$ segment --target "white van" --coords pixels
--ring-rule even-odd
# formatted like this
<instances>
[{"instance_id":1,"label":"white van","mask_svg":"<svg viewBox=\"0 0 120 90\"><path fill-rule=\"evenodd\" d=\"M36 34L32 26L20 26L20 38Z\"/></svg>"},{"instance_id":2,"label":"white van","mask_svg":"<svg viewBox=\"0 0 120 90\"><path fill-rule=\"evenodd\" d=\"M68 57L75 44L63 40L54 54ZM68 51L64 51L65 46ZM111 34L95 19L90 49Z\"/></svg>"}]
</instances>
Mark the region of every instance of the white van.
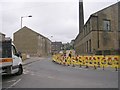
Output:
<instances>
[{"instance_id":1,"label":"white van","mask_svg":"<svg viewBox=\"0 0 120 90\"><path fill-rule=\"evenodd\" d=\"M21 75L23 72L22 61L20 53L18 53L14 44L12 44L12 40L10 38L9 40L5 40L0 42L0 74L4 75L5 74L14 74Z\"/></svg>"}]
</instances>

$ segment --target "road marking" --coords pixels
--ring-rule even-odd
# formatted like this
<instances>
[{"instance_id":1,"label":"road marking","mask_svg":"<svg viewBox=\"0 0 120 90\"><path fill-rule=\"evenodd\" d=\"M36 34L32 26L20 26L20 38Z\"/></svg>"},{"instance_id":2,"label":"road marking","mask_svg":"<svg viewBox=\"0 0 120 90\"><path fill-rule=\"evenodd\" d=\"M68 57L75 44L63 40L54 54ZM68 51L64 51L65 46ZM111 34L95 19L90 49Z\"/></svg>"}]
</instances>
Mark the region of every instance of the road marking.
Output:
<instances>
[{"instance_id":1,"label":"road marking","mask_svg":"<svg viewBox=\"0 0 120 90\"><path fill-rule=\"evenodd\" d=\"M28 70L24 69L23 72L23 74L28 74L30 72Z\"/></svg>"},{"instance_id":2,"label":"road marking","mask_svg":"<svg viewBox=\"0 0 120 90\"><path fill-rule=\"evenodd\" d=\"M50 76L49 76L46 78L55 79L54 77Z\"/></svg>"},{"instance_id":3,"label":"road marking","mask_svg":"<svg viewBox=\"0 0 120 90\"><path fill-rule=\"evenodd\" d=\"M32 75L36 75L33 73L29 74Z\"/></svg>"},{"instance_id":4,"label":"road marking","mask_svg":"<svg viewBox=\"0 0 120 90\"><path fill-rule=\"evenodd\" d=\"M18 80L7 88L4 90L6 90L13 87L14 86L19 82L22 80L20 79Z\"/></svg>"},{"instance_id":5,"label":"road marking","mask_svg":"<svg viewBox=\"0 0 120 90\"><path fill-rule=\"evenodd\" d=\"M10 80L12 81L7 81L8 83L11 82L15 82L17 80Z\"/></svg>"},{"instance_id":6,"label":"road marking","mask_svg":"<svg viewBox=\"0 0 120 90\"><path fill-rule=\"evenodd\" d=\"M15 80L9 80L11 81L1 82L5 84L5 83L9 83L17 81Z\"/></svg>"}]
</instances>

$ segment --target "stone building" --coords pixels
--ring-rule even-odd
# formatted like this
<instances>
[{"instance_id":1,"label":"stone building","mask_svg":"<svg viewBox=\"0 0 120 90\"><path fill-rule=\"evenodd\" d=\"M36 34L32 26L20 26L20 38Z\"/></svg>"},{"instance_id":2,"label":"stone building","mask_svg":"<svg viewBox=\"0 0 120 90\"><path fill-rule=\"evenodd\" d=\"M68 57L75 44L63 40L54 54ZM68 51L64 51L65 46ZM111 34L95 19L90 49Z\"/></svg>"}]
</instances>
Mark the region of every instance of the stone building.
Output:
<instances>
[{"instance_id":1,"label":"stone building","mask_svg":"<svg viewBox=\"0 0 120 90\"><path fill-rule=\"evenodd\" d=\"M119 13L120 7L120 2L119 2L115 4L114 4L99 11L91 15L88 20L85 24L83 28L83 31L79 33L77 37L76 36L75 45L75 49L77 54L85 54L83 55L88 54L117 54L119 49L120 49L120 19Z\"/></svg>"},{"instance_id":2,"label":"stone building","mask_svg":"<svg viewBox=\"0 0 120 90\"><path fill-rule=\"evenodd\" d=\"M51 46L52 54L57 53L59 53L62 49L62 42L52 42Z\"/></svg>"},{"instance_id":3,"label":"stone building","mask_svg":"<svg viewBox=\"0 0 120 90\"><path fill-rule=\"evenodd\" d=\"M5 40L5 34L4 34L0 32L0 41Z\"/></svg>"},{"instance_id":4,"label":"stone building","mask_svg":"<svg viewBox=\"0 0 120 90\"><path fill-rule=\"evenodd\" d=\"M22 28L16 32L15 32L13 36L14 36L14 41L13 41L19 51L26 54L33 56L45 56L50 54L51 52L51 41L49 39L38 33L25 26L25 27Z\"/></svg>"},{"instance_id":5,"label":"stone building","mask_svg":"<svg viewBox=\"0 0 120 90\"><path fill-rule=\"evenodd\" d=\"M70 50L70 43L68 41L67 43L63 43L62 46L63 50Z\"/></svg>"}]
</instances>

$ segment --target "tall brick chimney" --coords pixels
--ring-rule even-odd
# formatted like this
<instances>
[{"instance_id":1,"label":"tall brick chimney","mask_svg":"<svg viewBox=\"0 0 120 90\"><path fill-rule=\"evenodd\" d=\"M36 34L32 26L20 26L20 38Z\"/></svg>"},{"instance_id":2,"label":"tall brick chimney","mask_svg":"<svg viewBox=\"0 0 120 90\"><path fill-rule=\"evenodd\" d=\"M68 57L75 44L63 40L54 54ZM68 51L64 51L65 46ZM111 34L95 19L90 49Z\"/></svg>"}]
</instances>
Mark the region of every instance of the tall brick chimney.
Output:
<instances>
[{"instance_id":1,"label":"tall brick chimney","mask_svg":"<svg viewBox=\"0 0 120 90\"><path fill-rule=\"evenodd\" d=\"M83 4L83 0L79 0L79 32L80 34L83 30L84 22L84 15Z\"/></svg>"}]
</instances>

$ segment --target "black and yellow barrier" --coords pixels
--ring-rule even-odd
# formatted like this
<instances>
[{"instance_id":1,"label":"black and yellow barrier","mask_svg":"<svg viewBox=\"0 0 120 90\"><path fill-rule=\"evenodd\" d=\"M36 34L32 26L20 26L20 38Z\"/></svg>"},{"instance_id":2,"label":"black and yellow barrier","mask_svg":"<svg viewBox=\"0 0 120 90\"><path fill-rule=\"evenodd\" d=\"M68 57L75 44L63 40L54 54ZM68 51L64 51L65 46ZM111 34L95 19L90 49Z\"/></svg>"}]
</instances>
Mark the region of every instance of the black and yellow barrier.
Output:
<instances>
[{"instance_id":1,"label":"black and yellow barrier","mask_svg":"<svg viewBox=\"0 0 120 90\"><path fill-rule=\"evenodd\" d=\"M86 68L93 67L95 68L93 69L102 68L103 68L103 70L107 67L115 68L116 72L118 69L119 68L120 68L119 64L120 58L120 56L114 55L105 56L101 55L88 56L84 56L76 55L78 56L68 57L64 56L61 54L55 54L57 55L53 55L53 61L59 64L70 66L71 64L74 68L74 66L79 66L80 67L85 66Z\"/></svg>"}]
</instances>

